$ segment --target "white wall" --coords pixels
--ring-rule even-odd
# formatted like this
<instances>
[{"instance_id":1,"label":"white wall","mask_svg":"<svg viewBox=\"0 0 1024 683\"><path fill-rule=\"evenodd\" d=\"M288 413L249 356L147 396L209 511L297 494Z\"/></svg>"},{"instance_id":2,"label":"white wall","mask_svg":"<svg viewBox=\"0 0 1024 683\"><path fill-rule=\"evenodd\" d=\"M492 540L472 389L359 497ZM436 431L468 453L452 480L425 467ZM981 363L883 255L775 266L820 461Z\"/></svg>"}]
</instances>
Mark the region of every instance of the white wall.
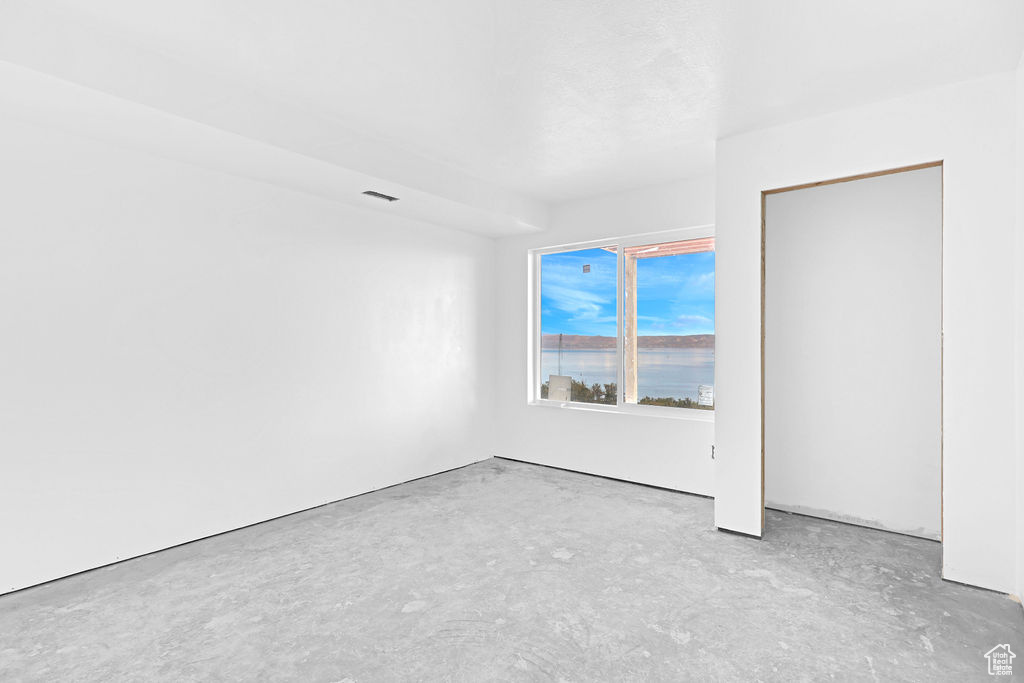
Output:
<instances>
[{"instance_id":1,"label":"white wall","mask_svg":"<svg viewBox=\"0 0 1024 683\"><path fill-rule=\"evenodd\" d=\"M563 204L552 209L549 229L542 234L501 239L498 243L497 354L497 379L494 394L497 405L496 455L707 495L714 493L711 451L713 424L709 415L702 420L617 414L580 409L528 406L528 249L648 232L713 224L714 183L711 177Z\"/></svg>"},{"instance_id":2,"label":"white wall","mask_svg":"<svg viewBox=\"0 0 1024 683\"><path fill-rule=\"evenodd\" d=\"M1018 596L1024 595L1024 53L1016 73L1016 249L1015 267L1016 287L1016 398L1017 516L1016 591Z\"/></svg>"},{"instance_id":3,"label":"white wall","mask_svg":"<svg viewBox=\"0 0 1024 683\"><path fill-rule=\"evenodd\" d=\"M494 241L337 203L6 119L0 127L0 213L0 593L485 458L491 417Z\"/></svg>"},{"instance_id":4,"label":"white wall","mask_svg":"<svg viewBox=\"0 0 1024 683\"><path fill-rule=\"evenodd\" d=\"M765 497L767 506L936 539L940 538L942 170L931 168L769 195L766 199L765 400ZM862 425L866 415L872 422L870 429Z\"/></svg>"},{"instance_id":5,"label":"white wall","mask_svg":"<svg viewBox=\"0 0 1024 683\"><path fill-rule=\"evenodd\" d=\"M1015 481L1004 474L1015 471L1014 340L1014 75L1007 73L912 94L906 97L723 139L717 144L716 199L717 248L716 503L717 526L756 535L761 533L760 376L760 194L762 190L944 159L944 497L943 574L946 578L1002 591L1015 589L1015 552L1007 539L1015 538ZM868 414L861 423L866 430L875 424Z\"/></svg>"}]
</instances>

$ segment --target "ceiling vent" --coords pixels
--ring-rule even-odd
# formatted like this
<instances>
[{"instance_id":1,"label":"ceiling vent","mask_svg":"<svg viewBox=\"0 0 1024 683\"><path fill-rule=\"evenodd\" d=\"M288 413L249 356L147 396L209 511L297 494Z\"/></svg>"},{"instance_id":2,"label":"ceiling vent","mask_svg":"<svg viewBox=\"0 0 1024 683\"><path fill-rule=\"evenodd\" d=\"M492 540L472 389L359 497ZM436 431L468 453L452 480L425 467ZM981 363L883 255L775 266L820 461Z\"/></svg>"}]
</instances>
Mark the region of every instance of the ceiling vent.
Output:
<instances>
[{"instance_id":1,"label":"ceiling vent","mask_svg":"<svg viewBox=\"0 0 1024 683\"><path fill-rule=\"evenodd\" d=\"M371 190L363 191L362 194L384 200L388 202L393 202L398 200L398 197L391 196L386 194Z\"/></svg>"}]
</instances>

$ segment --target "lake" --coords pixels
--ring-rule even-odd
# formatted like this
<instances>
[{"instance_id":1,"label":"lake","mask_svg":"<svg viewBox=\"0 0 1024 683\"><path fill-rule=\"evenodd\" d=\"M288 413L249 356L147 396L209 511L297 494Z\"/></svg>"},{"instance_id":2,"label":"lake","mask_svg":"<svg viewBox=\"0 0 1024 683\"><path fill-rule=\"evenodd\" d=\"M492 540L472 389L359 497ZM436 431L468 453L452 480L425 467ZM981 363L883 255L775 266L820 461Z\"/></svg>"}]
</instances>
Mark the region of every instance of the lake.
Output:
<instances>
[{"instance_id":1,"label":"lake","mask_svg":"<svg viewBox=\"0 0 1024 683\"><path fill-rule=\"evenodd\" d=\"M638 397L667 398L686 398L697 399L697 388L699 384L714 385L714 349L704 348L688 349L639 349L638 354ZM567 375L588 385L613 383L617 381L616 350L562 350L561 355L561 373L559 373L559 353L556 349L542 351L541 377L543 383L552 374Z\"/></svg>"}]
</instances>

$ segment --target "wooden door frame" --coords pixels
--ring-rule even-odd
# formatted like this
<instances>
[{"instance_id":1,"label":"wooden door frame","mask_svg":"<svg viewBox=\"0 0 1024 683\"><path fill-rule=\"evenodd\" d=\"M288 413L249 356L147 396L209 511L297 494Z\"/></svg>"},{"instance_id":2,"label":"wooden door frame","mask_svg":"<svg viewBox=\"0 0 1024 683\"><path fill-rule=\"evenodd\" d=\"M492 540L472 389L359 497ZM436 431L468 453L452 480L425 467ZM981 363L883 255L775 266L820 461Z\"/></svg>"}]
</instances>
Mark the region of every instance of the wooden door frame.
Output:
<instances>
[{"instance_id":1,"label":"wooden door frame","mask_svg":"<svg viewBox=\"0 0 1024 683\"><path fill-rule=\"evenodd\" d=\"M859 180L936 167L943 168L940 178L940 266L940 472L940 548L944 535L944 293L944 160L938 160L879 171L765 190L761 191L760 284L760 384L761 477L761 537L765 532L765 368L766 244L766 202L769 195Z\"/></svg>"}]
</instances>

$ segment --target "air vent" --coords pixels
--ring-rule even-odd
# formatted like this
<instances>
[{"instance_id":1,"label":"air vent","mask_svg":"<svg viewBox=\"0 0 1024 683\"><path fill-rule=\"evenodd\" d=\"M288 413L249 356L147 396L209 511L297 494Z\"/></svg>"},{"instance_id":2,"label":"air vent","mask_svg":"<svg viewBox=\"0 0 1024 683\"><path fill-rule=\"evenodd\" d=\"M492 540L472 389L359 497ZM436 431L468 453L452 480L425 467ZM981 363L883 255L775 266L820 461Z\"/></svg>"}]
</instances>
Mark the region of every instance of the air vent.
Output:
<instances>
[{"instance_id":1,"label":"air vent","mask_svg":"<svg viewBox=\"0 0 1024 683\"><path fill-rule=\"evenodd\" d=\"M369 196L384 200L388 202L393 202L399 199L396 197L392 196L375 191L367 190L361 194Z\"/></svg>"}]
</instances>

